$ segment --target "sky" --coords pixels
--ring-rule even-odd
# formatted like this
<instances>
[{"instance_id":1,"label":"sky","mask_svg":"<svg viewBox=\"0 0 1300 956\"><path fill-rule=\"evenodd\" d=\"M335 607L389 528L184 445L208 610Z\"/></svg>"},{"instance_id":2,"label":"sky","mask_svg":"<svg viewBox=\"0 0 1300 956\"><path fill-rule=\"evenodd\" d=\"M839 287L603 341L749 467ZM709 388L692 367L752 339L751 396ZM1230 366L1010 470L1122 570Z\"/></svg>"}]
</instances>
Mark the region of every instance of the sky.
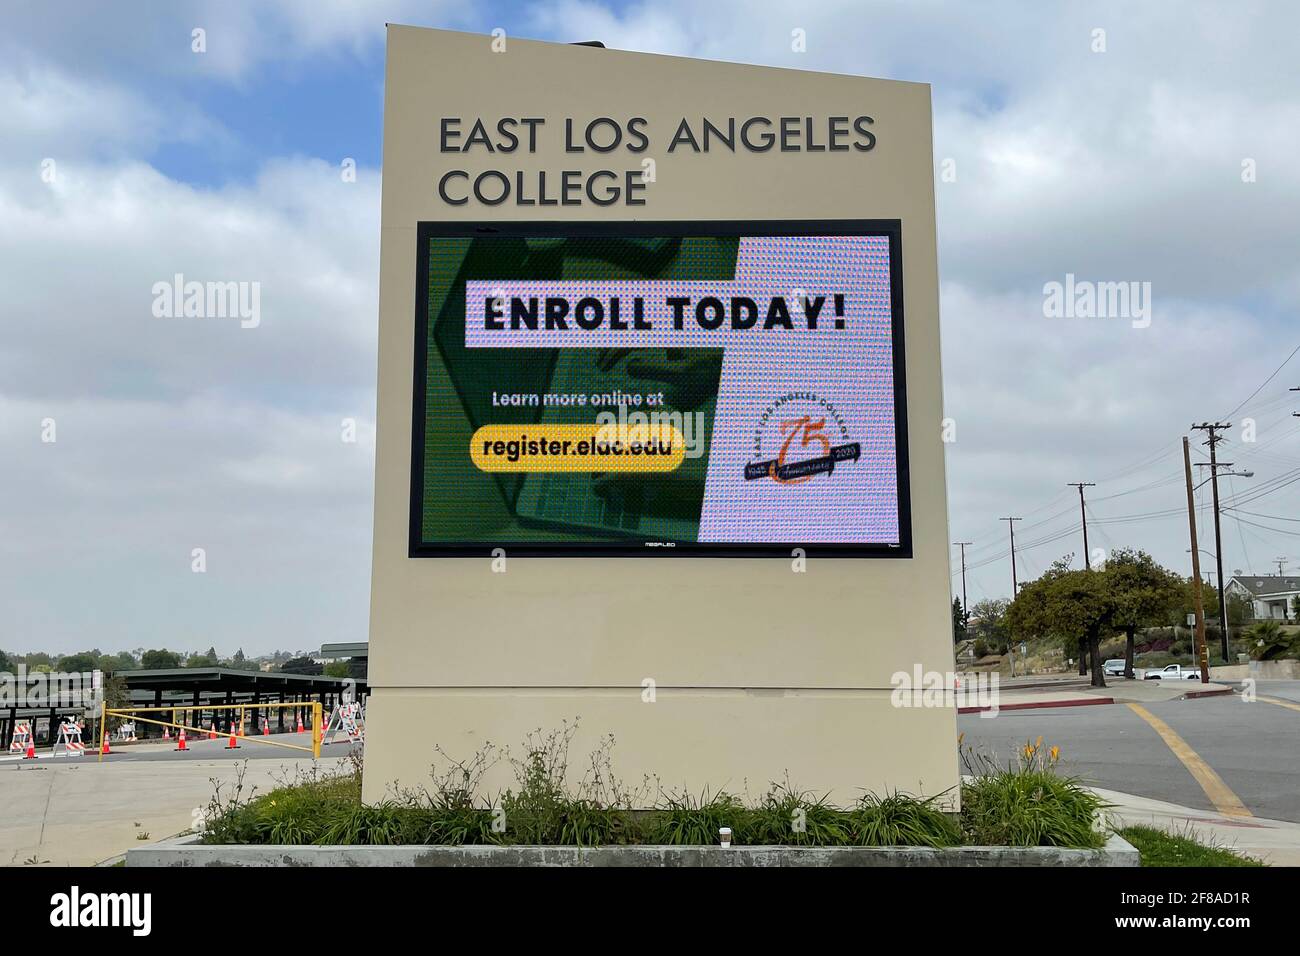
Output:
<instances>
[{"instance_id":1,"label":"sky","mask_svg":"<svg viewBox=\"0 0 1300 956\"><path fill-rule=\"evenodd\" d=\"M15 652L156 647L255 654L366 639L370 584L384 23L390 22L558 41L599 40L613 48L928 82L932 85L938 222L950 534L967 545L969 603L1012 592L1006 516L1015 516L1020 581L1083 549L1076 482L1086 481L1091 548L1143 547L1168 567L1190 574L1181 452L1193 422L1230 421L1219 458L1254 476L1221 479L1225 570L1300 572L1300 391L1300 172L1300 73L1295 70L1300 7L1289 3L770 2L766 0L486 3L335 0L120 2L6 0L0 12L0 649ZM263 323L167 322L152 315L153 285L178 273L260 281ZM1150 320L1045 316L1045 284L1084 281L1150 283ZM1203 550L1214 551L1207 486L1197 493ZM962 593L957 548L952 548L954 593Z\"/></svg>"}]
</instances>

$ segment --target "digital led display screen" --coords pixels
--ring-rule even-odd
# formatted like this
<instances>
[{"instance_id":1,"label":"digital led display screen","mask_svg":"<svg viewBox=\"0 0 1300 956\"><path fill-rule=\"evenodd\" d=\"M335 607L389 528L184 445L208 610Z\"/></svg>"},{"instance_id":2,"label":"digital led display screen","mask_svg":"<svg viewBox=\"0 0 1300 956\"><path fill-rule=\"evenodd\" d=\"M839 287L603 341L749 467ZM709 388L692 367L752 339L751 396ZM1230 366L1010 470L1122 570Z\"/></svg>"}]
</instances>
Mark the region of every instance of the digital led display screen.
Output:
<instances>
[{"instance_id":1,"label":"digital led display screen","mask_svg":"<svg viewBox=\"0 0 1300 956\"><path fill-rule=\"evenodd\" d=\"M829 221L805 222L421 224L418 245L410 552L411 557L486 555L553 556L782 556L910 557L900 244L897 221Z\"/></svg>"}]
</instances>

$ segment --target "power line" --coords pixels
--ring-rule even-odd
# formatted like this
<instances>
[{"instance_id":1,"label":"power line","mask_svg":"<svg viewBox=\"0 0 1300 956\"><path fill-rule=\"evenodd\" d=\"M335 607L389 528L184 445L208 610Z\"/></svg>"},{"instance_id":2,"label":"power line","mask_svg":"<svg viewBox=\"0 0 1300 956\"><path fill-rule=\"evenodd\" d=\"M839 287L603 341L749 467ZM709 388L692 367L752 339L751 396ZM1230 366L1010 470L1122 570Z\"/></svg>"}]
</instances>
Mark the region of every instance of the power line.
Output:
<instances>
[{"instance_id":1,"label":"power line","mask_svg":"<svg viewBox=\"0 0 1300 956\"><path fill-rule=\"evenodd\" d=\"M1239 516L1234 516L1238 522L1260 529L1283 535L1300 537L1300 531L1294 531L1286 529L1276 528L1250 521Z\"/></svg>"},{"instance_id":2,"label":"power line","mask_svg":"<svg viewBox=\"0 0 1300 956\"><path fill-rule=\"evenodd\" d=\"M1248 568L1251 563L1245 539L1244 529L1239 521L1235 521L1246 565ZM1230 475L1228 479L1230 491L1235 499L1236 494L1234 483ZM1232 509L1228 509L1230 514Z\"/></svg>"},{"instance_id":3,"label":"power line","mask_svg":"<svg viewBox=\"0 0 1300 956\"><path fill-rule=\"evenodd\" d=\"M1280 516L1263 514L1237 509L1224 509L1230 511L1235 511L1241 514L1246 514L1271 520L1279 520L1291 522L1300 522L1300 518L1291 518Z\"/></svg>"},{"instance_id":4,"label":"power line","mask_svg":"<svg viewBox=\"0 0 1300 956\"><path fill-rule=\"evenodd\" d=\"M1058 494L1020 516L999 518L1008 522L1010 548L983 534L965 545L971 550L963 555L966 574L1009 557L1012 563L1013 593L1018 587L1017 556L1061 539L1082 529L1084 533L1085 566L1090 567L1087 524L1090 517L1107 543L1111 543L1102 526L1165 520L1184 513L1182 508L1156 509L1106 517L1099 517L1084 498L1082 488L1096 483L1066 483L1078 489L1081 500L1081 521L1066 528L1048 532L1037 539L1015 542L1013 523L1055 507L1065 493ZM1228 474L1230 495L1215 504L1216 530L1216 554L1222 562L1220 514L1270 495L1300 482L1300 468L1294 468L1238 493ZM1100 479L1106 481L1139 473L1165 461L1177 451L1176 447L1163 446ZM1099 497L1093 501L1107 501L1152 491L1177 484L1181 481L1180 469L1149 480L1134 487ZM1300 425L1275 434L1263 443L1248 442L1239 451L1239 456L1256 455L1287 464L1297 461L1263 451L1299 430ZM1217 433L1230 427L1222 421L1195 426L1210 433L1212 479L1227 465L1217 462L1216 445L1227 438ZM1233 415L1250 405L1300 351L1298 345L1271 374L1228 414ZM1293 532L1254 523L1233 514L1246 564L1250 563L1243 524L1284 535ZM1070 506L1022 526L1022 533L1047 528L1074 509ZM1287 402L1287 392L1282 392L1254 407L1254 416ZM1294 521L1280 516L1254 515L1258 517ZM1223 574L1220 566L1218 577L1222 586ZM1217 479L1212 490L1217 499ZM1286 420L1284 416L1268 428ZM1288 392L1300 392L1297 386Z\"/></svg>"},{"instance_id":5,"label":"power line","mask_svg":"<svg viewBox=\"0 0 1300 956\"><path fill-rule=\"evenodd\" d=\"M1234 415L1252 400L1290 361L1300 350L1300 345L1298 345L1277 368L1264 381L1248 398L1237 406L1224 417L1230 417Z\"/></svg>"},{"instance_id":6,"label":"power line","mask_svg":"<svg viewBox=\"0 0 1300 956\"><path fill-rule=\"evenodd\" d=\"M1300 480L1300 467L1268 480L1233 498L1228 501L1229 508L1254 501L1272 494L1294 484Z\"/></svg>"},{"instance_id":7,"label":"power line","mask_svg":"<svg viewBox=\"0 0 1300 956\"><path fill-rule=\"evenodd\" d=\"M1103 527L1098 527L1097 530L1109 551L1113 553L1116 549L1115 543L1106 532ZM1098 524L1097 517L1091 505L1088 505L1086 509L1089 516L1093 519L1094 525Z\"/></svg>"}]
</instances>

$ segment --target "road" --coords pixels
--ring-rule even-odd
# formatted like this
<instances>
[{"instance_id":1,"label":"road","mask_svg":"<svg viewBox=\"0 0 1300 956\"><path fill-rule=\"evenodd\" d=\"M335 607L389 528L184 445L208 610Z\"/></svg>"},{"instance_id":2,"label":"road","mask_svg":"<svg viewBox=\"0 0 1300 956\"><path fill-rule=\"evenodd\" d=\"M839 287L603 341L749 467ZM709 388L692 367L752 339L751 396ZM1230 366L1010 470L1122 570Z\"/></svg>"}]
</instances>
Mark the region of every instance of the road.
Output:
<instances>
[{"instance_id":1,"label":"road","mask_svg":"<svg viewBox=\"0 0 1300 956\"><path fill-rule=\"evenodd\" d=\"M994 719L962 714L958 720L966 745L1009 760L1018 748L1042 735L1044 746L1061 746L1061 768L1092 785L1207 810L1228 811L1234 796L1250 815L1300 823L1300 681L1258 681L1254 687L1258 700L1249 703L1239 692L1231 696L1158 702L1000 712ZM1164 735L1143 716L1143 710L1173 733ZM1216 776L1224 787L1213 785Z\"/></svg>"}]
</instances>

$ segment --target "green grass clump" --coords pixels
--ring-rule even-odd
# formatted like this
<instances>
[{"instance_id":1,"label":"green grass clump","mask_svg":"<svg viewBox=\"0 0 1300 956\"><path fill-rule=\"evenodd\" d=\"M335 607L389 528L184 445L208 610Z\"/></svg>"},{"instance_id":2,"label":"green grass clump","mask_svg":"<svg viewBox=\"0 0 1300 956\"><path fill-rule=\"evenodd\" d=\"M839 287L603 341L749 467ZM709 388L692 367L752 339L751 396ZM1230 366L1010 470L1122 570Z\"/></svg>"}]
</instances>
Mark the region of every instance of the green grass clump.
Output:
<instances>
[{"instance_id":1,"label":"green grass clump","mask_svg":"<svg viewBox=\"0 0 1300 956\"><path fill-rule=\"evenodd\" d=\"M1036 742L1023 745L1014 763L1003 766L988 757L964 750L962 757L975 776L962 790L962 826L969 843L977 845L1010 846L1052 846L1068 848L1101 848L1107 838L1099 826L1101 814L1108 804L1076 779L1058 774L1059 748L1052 747L1044 751L1041 736Z\"/></svg>"},{"instance_id":2,"label":"green grass clump","mask_svg":"<svg viewBox=\"0 0 1300 956\"><path fill-rule=\"evenodd\" d=\"M849 815L852 821L853 844L859 846L914 846L938 848L960 845L963 841L963 833L958 822L936 807L935 798L921 799L896 793L880 798L867 793Z\"/></svg>"},{"instance_id":3,"label":"green grass clump","mask_svg":"<svg viewBox=\"0 0 1300 956\"><path fill-rule=\"evenodd\" d=\"M1116 831L1126 840L1139 850L1142 867L1258 867L1267 865L1260 860L1225 848L1203 844L1192 831L1176 834L1148 826L1129 826Z\"/></svg>"},{"instance_id":4,"label":"green grass clump","mask_svg":"<svg viewBox=\"0 0 1300 956\"><path fill-rule=\"evenodd\" d=\"M740 843L742 836L753 834L749 824L749 811L738 798L724 791L711 795L706 793L698 797L685 793L661 793L654 810L642 817L641 824L646 843L653 845L693 846L718 844L721 827L730 827L733 832L733 842Z\"/></svg>"}]
</instances>

